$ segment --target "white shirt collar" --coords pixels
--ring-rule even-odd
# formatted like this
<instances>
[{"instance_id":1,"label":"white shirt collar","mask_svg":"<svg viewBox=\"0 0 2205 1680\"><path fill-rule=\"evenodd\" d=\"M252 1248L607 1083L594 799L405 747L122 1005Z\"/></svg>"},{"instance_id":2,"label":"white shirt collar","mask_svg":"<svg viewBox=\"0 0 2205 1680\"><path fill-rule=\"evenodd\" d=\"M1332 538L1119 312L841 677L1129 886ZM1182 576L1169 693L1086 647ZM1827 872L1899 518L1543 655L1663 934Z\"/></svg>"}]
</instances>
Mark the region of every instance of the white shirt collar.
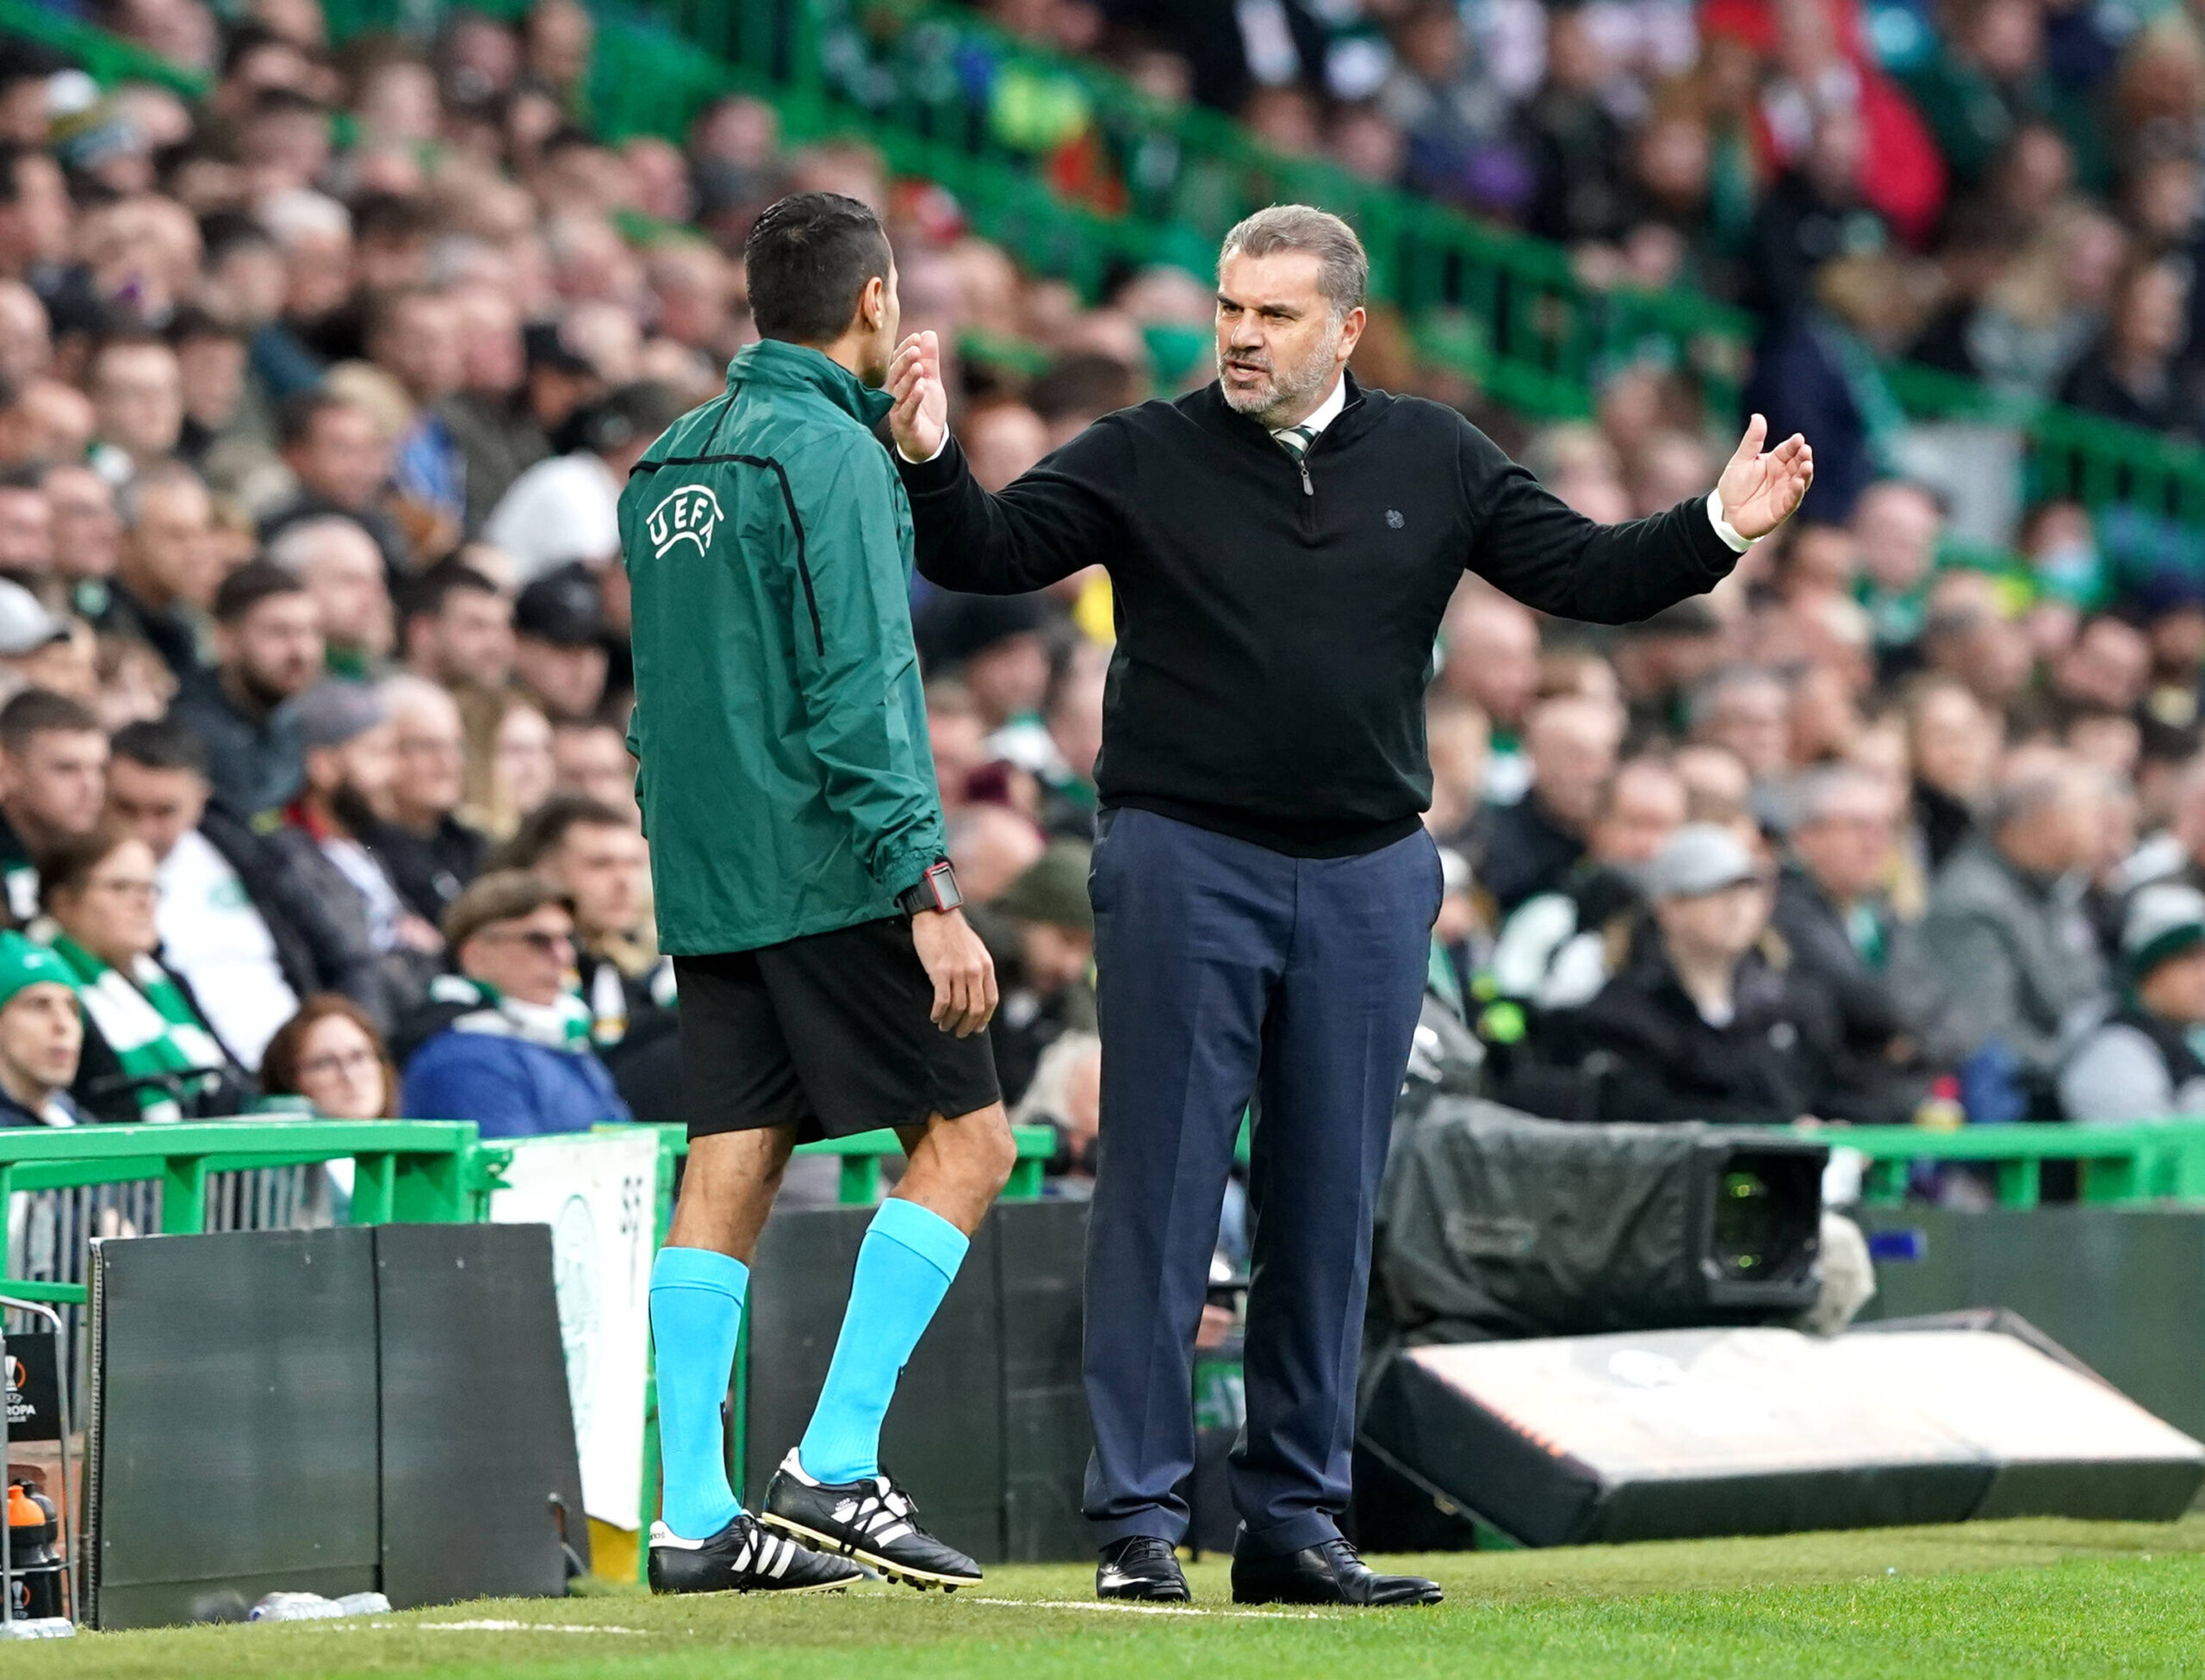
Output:
<instances>
[{"instance_id":1,"label":"white shirt collar","mask_svg":"<svg viewBox=\"0 0 2205 1680\"><path fill-rule=\"evenodd\" d=\"M1332 391L1313 412L1298 424L1308 431L1313 437L1322 431L1339 415L1345 405L1345 377L1344 370L1336 381ZM1289 428L1272 429L1275 438Z\"/></svg>"}]
</instances>

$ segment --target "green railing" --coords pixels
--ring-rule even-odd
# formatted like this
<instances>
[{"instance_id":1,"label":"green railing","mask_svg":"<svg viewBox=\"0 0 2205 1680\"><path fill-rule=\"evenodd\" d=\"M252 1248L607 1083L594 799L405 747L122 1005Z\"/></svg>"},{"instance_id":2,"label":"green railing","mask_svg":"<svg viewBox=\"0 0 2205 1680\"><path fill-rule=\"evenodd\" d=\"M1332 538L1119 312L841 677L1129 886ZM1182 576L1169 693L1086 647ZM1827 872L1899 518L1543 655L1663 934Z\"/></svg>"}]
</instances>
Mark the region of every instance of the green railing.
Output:
<instances>
[{"instance_id":1,"label":"green railing","mask_svg":"<svg viewBox=\"0 0 2205 1680\"><path fill-rule=\"evenodd\" d=\"M213 1174L312 1164L350 1158L357 1163L349 1218L355 1225L397 1222L472 1223L488 1219L490 1197L512 1156L509 1146L481 1141L473 1123L409 1120L350 1122L309 1119L243 1120L176 1125L102 1125L60 1129L11 1128L0 1131L0 1209L11 1193L152 1181L162 1186L160 1234L196 1234L205 1230L207 1183ZM802 1145L798 1153L840 1158L840 1200L846 1205L869 1205L880 1200L883 1161L903 1152L894 1131L883 1131ZM1005 1195L1029 1198L1041 1193L1044 1165L1054 1151L1055 1138L1047 1127L1015 1127L1017 1157ZM672 1213L674 1162L687 1152L682 1126L655 1126L662 1144L656 1228L662 1243ZM27 1299L82 1304L83 1286L0 1280L0 1290Z\"/></svg>"},{"instance_id":2,"label":"green railing","mask_svg":"<svg viewBox=\"0 0 2205 1680\"><path fill-rule=\"evenodd\" d=\"M1355 222L1372 255L1374 294L1401 309L1424 357L1475 379L1500 400L1538 417L1583 416L1606 371L1647 356L1695 375L1716 417L1734 412L1755 324L1743 311L1691 290L1601 290L1583 284L1562 246L1485 226L1450 208L1354 176L1326 160L1276 154L1218 113L1165 105L1104 69L1020 44L961 9L879 0L647 0L653 11L724 61L732 83L773 95L799 139L826 132L860 133L880 146L895 168L941 180L966 201L982 228L1047 271L1086 280L1102 265L1134 257L1207 270L1220 237L1238 218L1269 202L1293 200L1332 208ZM1914 419L1983 419L2016 430L2024 441L2024 489L2030 500L2070 497L2094 508L2120 504L2189 526L2205 526L2205 448L2049 403L2011 403L1980 383L1905 363L1885 367L1895 398ZM1090 147L1102 168L1073 170L1053 195L1106 256L1078 264L1024 242L993 201L1004 169L1028 199L1068 148ZM610 22L600 41L624 58L659 50L633 23Z\"/></svg>"},{"instance_id":3,"label":"green railing","mask_svg":"<svg viewBox=\"0 0 2205 1680\"><path fill-rule=\"evenodd\" d=\"M205 1229L207 1186L211 1174L304 1165L350 1157L357 1163L350 1218L354 1224L478 1222L488 1218L488 1199L511 1151L481 1141L472 1123L431 1121L345 1122L285 1119L162 1125L89 1125L59 1130L12 1128L0 1131L0 1208L12 1192L46 1191L148 1181L161 1185L161 1234L197 1234ZM86 1297L83 1285L0 1280L0 1291L26 1299L81 1305Z\"/></svg>"},{"instance_id":4,"label":"green railing","mask_svg":"<svg viewBox=\"0 0 2205 1680\"><path fill-rule=\"evenodd\" d=\"M1805 1134L1835 1149L1853 1149L1869 1159L1861 1198L1867 1206L1896 1206L1905 1200L1910 1168L1916 1162L1977 1164L1991 1168L2000 1206L2027 1209L2039 1205L2043 1163L2048 1161L2077 1162L2078 1199L2097 1205L2205 1204L2205 1121L2176 1119L2119 1126L2051 1125L1976 1125L1941 1131L1910 1126L1818 1128Z\"/></svg>"},{"instance_id":5,"label":"green railing","mask_svg":"<svg viewBox=\"0 0 2205 1680\"><path fill-rule=\"evenodd\" d=\"M2022 491L2028 502L2071 499L2093 510L2116 505L2189 527L2205 527L2205 447L2052 403L2015 398L1960 375L1910 363L1891 363L1883 372L1899 406L1914 419L1973 421L2016 431L2023 443Z\"/></svg>"},{"instance_id":6,"label":"green railing","mask_svg":"<svg viewBox=\"0 0 2205 1680\"><path fill-rule=\"evenodd\" d=\"M1456 210L1353 176L1325 160L1274 154L1219 114L1165 105L1105 70L1017 43L964 10L897 0L649 0L649 12L599 0L597 47L586 97L593 121L607 136L680 135L712 102L736 91L770 98L794 142L854 135L876 146L896 172L937 181L954 193L975 226L1040 273L1067 280L1092 298L1109 276L1159 261L1206 272L1221 231L1250 209L1285 198L1321 203L1350 215L1372 251L1374 293L1401 310L1418 354L1535 418L1584 416L1606 372L1648 356L1693 374L1718 418L1734 408L1753 325L1744 312L1693 291L1599 290L1581 283L1561 246L1484 226ZM1898 404L1916 419L1973 419L2014 429L2024 441L2024 489L2030 500L2069 496L2095 509L2115 505L2190 529L2205 529L2205 448L2051 404L2016 403L1972 381L1896 363L1884 369ZM103 81L149 77L191 92L197 79L117 37L20 0L0 0L0 26L73 52ZM438 9L387 0L330 0L326 9L336 39L434 18ZM1052 181L1051 164L1084 135L1101 167ZM482 9L515 13L520 0L488 0Z\"/></svg>"},{"instance_id":7,"label":"green railing","mask_svg":"<svg viewBox=\"0 0 2205 1680\"><path fill-rule=\"evenodd\" d=\"M150 82L196 99L206 91L204 78L113 33L28 0L0 0L0 31L42 43L73 59L103 87L126 81Z\"/></svg>"},{"instance_id":8,"label":"green railing","mask_svg":"<svg viewBox=\"0 0 2205 1680\"><path fill-rule=\"evenodd\" d=\"M1735 406L1749 323L1744 313L1693 294L1586 288L1559 246L1481 224L1456 210L1357 177L1327 160L1273 153L1217 113L1165 104L1106 70L1030 48L958 9L835 0L645 0L657 15L715 58L736 84L773 97L796 135L858 133L879 146L896 169L941 181L962 199L977 224L1043 271L1074 279L1091 295L1104 274L1162 261L1206 274L1223 232L1250 211L1283 200L1322 203L1355 223L1371 256L1374 295L1401 310L1420 354L1474 380L1505 402L1539 415L1587 415L1605 372L1650 353L1696 375L1721 412ZM608 7L601 9L600 51L655 53L647 35ZM1043 236L1036 244L998 229L1009 221ZM623 115L603 107L595 115L617 127Z\"/></svg>"},{"instance_id":9,"label":"green railing","mask_svg":"<svg viewBox=\"0 0 2205 1680\"><path fill-rule=\"evenodd\" d=\"M798 1145L794 1153L806 1156L829 1156L839 1159L838 1200L842 1206L872 1206L882 1200L882 1162L904 1153L896 1132L888 1129L839 1138L831 1138ZM1016 1158L1003 1195L1009 1199L1032 1199L1043 1193L1045 1167L1056 1150L1056 1134L1047 1125L1013 1126ZM663 1160L672 1163L687 1156L689 1146L685 1126L678 1123L655 1123L652 1126L661 1139ZM662 1182L657 1237L662 1246L672 1213L671 1177ZM617 1133L627 1128L611 1126L598 1130Z\"/></svg>"}]
</instances>

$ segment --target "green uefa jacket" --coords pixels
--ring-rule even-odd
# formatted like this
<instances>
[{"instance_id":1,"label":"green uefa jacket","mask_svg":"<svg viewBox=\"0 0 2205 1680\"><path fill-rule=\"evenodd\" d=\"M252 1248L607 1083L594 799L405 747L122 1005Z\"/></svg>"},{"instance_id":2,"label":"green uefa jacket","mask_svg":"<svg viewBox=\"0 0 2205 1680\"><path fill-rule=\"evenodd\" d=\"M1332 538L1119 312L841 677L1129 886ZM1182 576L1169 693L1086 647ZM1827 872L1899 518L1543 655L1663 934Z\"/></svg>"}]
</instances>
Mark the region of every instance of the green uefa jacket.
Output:
<instances>
[{"instance_id":1,"label":"green uefa jacket","mask_svg":"<svg viewBox=\"0 0 2205 1680\"><path fill-rule=\"evenodd\" d=\"M946 847L908 605L914 542L909 501L885 449L871 431L890 402L817 350L771 339L744 348L730 365L728 393L682 417L649 449L628 481L618 507L625 567L630 581L637 704L629 736L651 852L661 948L683 956L746 950L885 918Z\"/></svg>"}]
</instances>

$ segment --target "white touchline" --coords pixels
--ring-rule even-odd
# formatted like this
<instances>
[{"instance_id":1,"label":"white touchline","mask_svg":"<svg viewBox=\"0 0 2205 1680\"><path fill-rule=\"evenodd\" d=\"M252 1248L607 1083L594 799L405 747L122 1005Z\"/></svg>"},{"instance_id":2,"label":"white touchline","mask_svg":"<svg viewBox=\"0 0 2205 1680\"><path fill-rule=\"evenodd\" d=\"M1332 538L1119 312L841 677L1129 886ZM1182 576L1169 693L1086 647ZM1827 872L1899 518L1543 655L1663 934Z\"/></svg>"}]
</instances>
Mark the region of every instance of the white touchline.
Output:
<instances>
[{"instance_id":1,"label":"white touchline","mask_svg":"<svg viewBox=\"0 0 2205 1680\"><path fill-rule=\"evenodd\" d=\"M407 1622L362 1617L314 1620L289 1624L320 1632L347 1633L363 1631L449 1631L488 1633L525 1632L569 1634L643 1635L648 1630L609 1625L533 1623L516 1620L485 1619L442 1622Z\"/></svg>"}]
</instances>

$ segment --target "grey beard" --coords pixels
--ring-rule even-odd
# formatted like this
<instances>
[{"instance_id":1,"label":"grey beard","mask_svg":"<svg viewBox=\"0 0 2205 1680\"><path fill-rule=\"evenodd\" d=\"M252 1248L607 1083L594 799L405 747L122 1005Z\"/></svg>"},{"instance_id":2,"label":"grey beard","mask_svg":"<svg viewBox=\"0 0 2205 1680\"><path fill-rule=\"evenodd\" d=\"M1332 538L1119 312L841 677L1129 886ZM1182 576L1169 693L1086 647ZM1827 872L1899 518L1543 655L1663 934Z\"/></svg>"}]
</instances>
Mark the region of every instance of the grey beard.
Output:
<instances>
[{"instance_id":1,"label":"grey beard","mask_svg":"<svg viewBox=\"0 0 2205 1680\"><path fill-rule=\"evenodd\" d=\"M1235 393L1223 380L1225 358L1221 351L1216 358L1221 391L1229 407L1269 425L1273 417L1298 409L1324 389L1332 375L1339 336L1335 330L1303 367L1284 373L1274 367L1271 373L1270 395L1259 401Z\"/></svg>"}]
</instances>

